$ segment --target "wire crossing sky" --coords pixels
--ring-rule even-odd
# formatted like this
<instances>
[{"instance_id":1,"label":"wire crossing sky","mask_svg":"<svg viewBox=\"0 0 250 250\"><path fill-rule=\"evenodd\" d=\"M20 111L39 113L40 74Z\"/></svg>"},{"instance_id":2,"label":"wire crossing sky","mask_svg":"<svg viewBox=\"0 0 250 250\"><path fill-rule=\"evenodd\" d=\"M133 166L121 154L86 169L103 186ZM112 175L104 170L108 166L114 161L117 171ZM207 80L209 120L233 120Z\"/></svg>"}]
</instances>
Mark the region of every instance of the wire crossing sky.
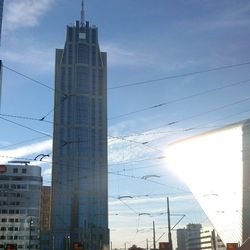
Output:
<instances>
[{"instance_id":1,"label":"wire crossing sky","mask_svg":"<svg viewBox=\"0 0 250 250\"><path fill-rule=\"evenodd\" d=\"M250 114L249 100L250 58L249 2L244 0L234 1L220 0L201 1L129 0L125 1L109 0L86 0L84 19L99 28L99 38L101 50L108 53L109 158L109 191L110 201L109 206L112 247L122 248L125 242L135 243L142 247L146 247L146 239L152 240L152 219L156 224L156 239L166 240L166 215L162 214L166 209L166 195L170 196L171 213L187 215L176 228L181 227L188 223L210 223L183 182L168 169L164 153L169 143L228 124L249 118ZM3 61L4 69L0 121L0 159L2 163L14 158L32 160L39 154L47 154L51 153L53 112L55 48L64 48L65 27L81 17L81 1L53 0L9 0L5 1L2 40L0 54ZM51 167L51 157L35 162L43 167L44 184L50 185ZM180 219L172 216L173 225ZM65 142L65 147L78 142ZM65 96L65 101L71 97Z\"/></svg>"}]
</instances>

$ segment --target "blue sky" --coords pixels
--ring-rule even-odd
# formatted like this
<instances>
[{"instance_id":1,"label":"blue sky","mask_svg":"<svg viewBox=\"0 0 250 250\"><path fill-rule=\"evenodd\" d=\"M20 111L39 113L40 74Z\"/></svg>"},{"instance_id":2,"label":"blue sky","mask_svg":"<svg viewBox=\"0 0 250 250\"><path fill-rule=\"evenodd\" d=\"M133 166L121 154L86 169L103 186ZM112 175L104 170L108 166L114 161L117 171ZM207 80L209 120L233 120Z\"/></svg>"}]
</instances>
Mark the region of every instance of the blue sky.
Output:
<instances>
[{"instance_id":1,"label":"blue sky","mask_svg":"<svg viewBox=\"0 0 250 250\"><path fill-rule=\"evenodd\" d=\"M116 137L131 135L124 140L111 139L109 143L109 171L111 172L109 181L110 199L110 224L113 247L123 247L124 242L136 243L141 246L145 246L145 239L152 239L152 220L156 222L158 238L164 231L167 223L166 216L157 214L166 211L166 195L170 196L172 212L187 215L178 228L188 223L208 223L207 219L183 182L170 171L165 160L156 158L165 155L165 149L169 143L206 130L247 118L250 114L249 104L250 76L249 65L171 79L138 86L109 90L109 114L110 118L170 101L179 100L165 106L127 116L109 120L109 134ZM99 28L99 40L101 49L108 52L108 83L110 88L125 84L183 74L221 66L249 62L250 58L249 46L250 42L250 5L250 1L182 0L129 0L125 1L109 0L86 0L86 19ZM6 0L5 6L1 49L0 53L5 65L46 84L54 88L54 56L55 48L63 48L66 26L80 17L80 0ZM10 71L5 68L3 80L1 113L41 118L53 108L53 91L38 85ZM0 135L0 154L9 158L0 157L1 163L14 157L33 158L40 153L51 153L51 138L50 138L0 119L1 128ZM33 128L46 134L52 134L52 126L48 123L4 117L11 120ZM42 164L45 184L49 184L50 174L50 164ZM125 195L132 195L133 199L117 199ZM190 96L213 89L217 90L191 97ZM146 175L158 175L145 180L141 178ZM14 144L31 139L35 140L13 146ZM179 217L172 217L174 225ZM151 216L138 214L140 213L151 213ZM52 114L46 118L52 122ZM173 122L175 124L160 127ZM187 132L187 128L196 128ZM161 240L167 240L165 235ZM222 87L232 84L226 88Z\"/></svg>"}]
</instances>

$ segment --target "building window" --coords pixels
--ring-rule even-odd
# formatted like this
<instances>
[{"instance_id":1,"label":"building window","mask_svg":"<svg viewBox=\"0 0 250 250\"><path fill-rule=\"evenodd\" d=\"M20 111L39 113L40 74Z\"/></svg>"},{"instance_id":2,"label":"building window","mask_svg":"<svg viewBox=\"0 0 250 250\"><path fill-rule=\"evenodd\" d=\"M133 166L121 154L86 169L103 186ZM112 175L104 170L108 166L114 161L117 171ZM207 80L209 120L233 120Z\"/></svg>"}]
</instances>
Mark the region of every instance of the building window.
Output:
<instances>
[{"instance_id":1,"label":"building window","mask_svg":"<svg viewBox=\"0 0 250 250\"><path fill-rule=\"evenodd\" d=\"M80 96L76 98L76 108L77 106L76 113L76 120L77 124L88 124L89 116L89 98L85 96Z\"/></svg>"},{"instance_id":2,"label":"building window","mask_svg":"<svg viewBox=\"0 0 250 250\"><path fill-rule=\"evenodd\" d=\"M78 129L76 129L75 134L76 140L76 144L75 149L78 153L80 155L87 158L89 150L89 146L88 129L86 128L84 129L82 128Z\"/></svg>"},{"instance_id":3,"label":"building window","mask_svg":"<svg viewBox=\"0 0 250 250\"><path fill-rule=\"evenodd\" d=\"M68 93L71 94L72 92L72 69L70 66L68 69L68 84L67 82L68 88Z\"/></svg>"},{"instance_id":4,"label":"building window","mask_svg":"<svg viewBox=\"0 0 250 250\"><path fill-rule=\"evenodd\" d=\"M89 92L89 71L88 67L77 67L76 72L76 92L84 92L86 94L90 93Z\"/></svg>"},{"instance_id":5,"label":"building window","mask_svg":"<svg viewBox=\"0 0 250 250\"><path fill-rule=\"evenodd\" d=\"M13 173L18 173L18 168L14 168L13 171Z\"/></svg>"},{"instance_id":6,"label":"building window","mask_svg":"<svg viewBox=\"0 0 250 250\"><path fill-rule=\"evenodd\" d=\"M92 71L92 95L96 95L96 71L94 68Z\"/></svg>"},{"instance_id":7,"label":"building window","mask_svg":"<svg viewBox=\"0 0 250 250\"><path fill-rule=\"evenodd\" d=\"M68 29L68 38L69 42L72 42L73 40L73 29L74 28L70 27Z\"/></svg>"},{"instance_id":8,"label":"building window","mask_svg":"<svg viewBox=\"0 0 250 250\"><path fill-rule=\"evenodd\" d=\"M94 46L92 46L92 65L95 66L96 66L96 54L97 56L96 51L96 47Z\"/></svg>"},{"instance_id":9,"label":"building window","mask_svg":"<svg viewBox=\"0 0 250 250\"><path fill-rule=\"evenodd\" d=\"M92 33L91 31L92 35L92 43L96 43L97 39L97 33L95 29L92 29Z\"/></svg>"},{"instance_id":10,"label":"building window","mask_svg":"<svg viewBox=\"0 0 250 250\"><path fill-rule=\"evenodd\" d=\"M103 92L103 72L104 71L100 70L98 72L98 92L99 96L102 96Z\"/></svg>"},{"instance_id":11,"label":"building window","mask_svg":"<svg viewBox=\"0 0 250 250\"><path fill-rule=\"evenodd\" d=\"M71 64L73 63L73 47L70 43L68 46L68 63Z\"/></svg>"},{"instance_id":12,"label":"building window","mask_svg":"<svg viewBox=\"0 0 250 250\"><path fill-rule=\"evenodd\" d=\"M79 43L78 46L78 63L88 64L89 62L89 49L88 45L83 43Z\"/></svg>"},{"instance_id":13,"label":"building window","mask_svg":"<svg viewBox=\"0 0 250 250\"><path fill-rule=\"evenodd\" d=\"M102 109L103 105L102 101L100 98L98 101L98 125L101 126L102 126L103 122L103 107Z\"/></svg>"},{"instance_id":14,"label":"building window","mask_svg":"<svg viewBox=\"0 0 250 250\"><path fill-rule=\"evenodd\" d=\"M66 76L66 72L65 67L62 67L61 70L61 89L62 93L65 93L65 86Z\"/></svg>"},{"instance_id":15,"label":"building window","mask_svg":"<svg viewBox=\"0 0 250 250\"><path fill-rule=\"evenodd\" d=\"M95 98L92 98L91 111L91 125L94 126L96 125L96 102Z\"/></svg>"}]
</instances>

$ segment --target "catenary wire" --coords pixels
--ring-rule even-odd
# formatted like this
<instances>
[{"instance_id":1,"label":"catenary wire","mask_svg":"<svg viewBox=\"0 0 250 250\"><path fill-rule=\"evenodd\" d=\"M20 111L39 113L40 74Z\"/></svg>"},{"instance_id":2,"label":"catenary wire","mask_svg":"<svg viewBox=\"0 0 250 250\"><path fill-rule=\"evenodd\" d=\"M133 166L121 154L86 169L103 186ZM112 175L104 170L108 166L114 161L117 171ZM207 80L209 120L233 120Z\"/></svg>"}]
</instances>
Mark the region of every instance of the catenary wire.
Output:
<instances>
[{"instance_id":1,"label":"catenary wire","mask_svg":"<svg viewBox=\"0 0 250 250\"><path fill-rule=\"evenodd\" d=\"M15 122L11 120L1 117L0 118L1 119L5 121L13 124L26 129L30 130L30 131L38 133L48 137L52 137L52 136L46 133L35 129L27 126L20 123Z\"/></svg>"},{"instance_id":2,"label":"catenary wire","mask_svg":"<svg viewBox=\"0 0 250 250\"><path fill-rule=\"evenodd\" d=\"M110 87L109 90L121 89L122 88L135 86L148 84L165 80L180 78L181 78L194 75L216 71L232 68L236 67L245 66L250 64L249 60L248 62L240 63L236 64L226 65L218 67L216 67L204 70L190 72L188 73L178 74L170 76L163 77L150 80L141 81L132 83L121 84L113 87Z\"/></svg>"},{"instance_id":3,"label":"catenary wire","mask_svg":"<svg viewBox=\"0 0 250 250\"><path fill-rule=\"evenodd\" d=\"M183 74L171 76L155 79L147 81L140 82L122 85L121 85L117 87L110 88L110 89L119 88L122 86L130 86L142 84L159 81L170 79L174 78L187 76L197 74L214 71L230 68L238 67L250 64L250 62L243 62L245 63L234 64L218 67L205 70L201 71L197 71L185 74ZM54 89L49 86L25 74L18 72L18 71L4 65L2 66L5 67L5 68L38 84L45 87L50 89L55 92L62 92ZM135 111L125 114L119 115L115 117L111 118L112 119L118 118L123 116L127 116L127 115L136 113L163 106L169 104L169 101L165 103L159 104L139 110ZM63 103L65 99L64 100L60 102L57 106L52 109L40 118L40 120L43 120L55 110L55 108ZM241 82L232 84L231 85L231 86L243 83L244 81ZM69 96L64 93L60 93L66 98ZM211 91L216 91L214 90L208 90L208 94ZM226 86L225 85L225 88L230 87L230 85ZM218 88L218 90L219 90L224 87L220 87L222 88ZM176 102L176 99L172 101Z\"/></svg>"},{"instance_id":4,"label":"catenary wire","mask_svg":"<svg viewBox=\"0 0 250 250\"><path fill-rule=\"evenodd\" d=\"M2 149L4 149L16 146L22 144L29 142L38 140L44 138L48 137L46 136L40 136L42 137L37 137L30 139L19 142L12 144L0 147L0 151Z\"/></svg>"},{"instance_id":5,"label":"catenary wire","mask_svg":"<svg viewBox=\"0 0 250 250\"><path fill-rule=\"evenodd\" d=\"M165 106L167 106L171 104L187 100L196 97L218 91L224 89L232 87L246 83L250 81L250 79L246 79L246 80L239 81L229 84L219 87L211 89L194 94L175 99L157 104L156 104L152 106L140 109L126 113L115 116L108 119L109 120L111 120L131 115L145 111L158 108ZM69 97L70 96L65 96L61 102L52 109L45 115L41 118L37 118L25 116L8 114L0 114L2 116L10 117L15 118L30 120L45 122L53 124L53 123L54 122L45 120L45 118L49 115Z\"/></svg>"},{"instance_id":6,"label":"catenary wire","mask_svg":"<svg viewBox=\"0 0 250 250\"><path fill-rule=\"evenodd\" d=\"M196 93L194 94L182 97L156 104L152 106L147 107L133 111L122 114L109 118L109 120L112 120L135 114L150 110L163 107L163 106L167 106L171 104L176 103L196 97L203 95L210 94L210 93L218 91L224 89L240 85L244 83L246 83L250 81L250 79L246 79L248 80L244 80L236 82L219 87Z\"/></svg>"}]
</instances>

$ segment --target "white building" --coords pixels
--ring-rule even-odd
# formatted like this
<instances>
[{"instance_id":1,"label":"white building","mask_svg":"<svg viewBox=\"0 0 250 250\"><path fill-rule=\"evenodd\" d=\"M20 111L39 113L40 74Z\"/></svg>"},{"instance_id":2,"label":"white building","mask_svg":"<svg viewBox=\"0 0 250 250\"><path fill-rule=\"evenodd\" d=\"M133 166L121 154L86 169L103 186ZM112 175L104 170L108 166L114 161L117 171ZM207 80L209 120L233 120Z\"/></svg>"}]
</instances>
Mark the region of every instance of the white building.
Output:
<instances>
[{"instance_id":1,"label":"white building","mask_svg":"<svg viewBox=\"0 0 250 250\"><path fill-rule=\"evenodd\" d=\"M249 196L250 187L250 120L234 124L174 143L168 148L167 155L169 167L187 184L223 241L225 245L228 243L238 243L242 244L250 235L250 194Z\"/></svg>"},{"instance_id":2,"label":"white building","mask_svg":"<svg viewBox=\"0 0 250 250\"><path fill-rule=\"evenodd\" d=\"M226 250L226 248L219 236L216 232L213 227L210 227L202 228L201 224L188 224L186 228L177 230L177 240L178 250Z\"/></svg>"},{"instance_id":3,"label":"white building","mask_svg":"<svg viewBox=\"0 0 250 250\"><path fill-rule=\"evenodd\" d=\"M40 213L41 191L42 178L41 175L41 168L37 166L28 165L29 162L16 162L13 164L0 165L0 250L5 249L5 244L16 244L18 249L26 250L31 249L40 249L39 242Z\"/></svg>"}]
</instances>

